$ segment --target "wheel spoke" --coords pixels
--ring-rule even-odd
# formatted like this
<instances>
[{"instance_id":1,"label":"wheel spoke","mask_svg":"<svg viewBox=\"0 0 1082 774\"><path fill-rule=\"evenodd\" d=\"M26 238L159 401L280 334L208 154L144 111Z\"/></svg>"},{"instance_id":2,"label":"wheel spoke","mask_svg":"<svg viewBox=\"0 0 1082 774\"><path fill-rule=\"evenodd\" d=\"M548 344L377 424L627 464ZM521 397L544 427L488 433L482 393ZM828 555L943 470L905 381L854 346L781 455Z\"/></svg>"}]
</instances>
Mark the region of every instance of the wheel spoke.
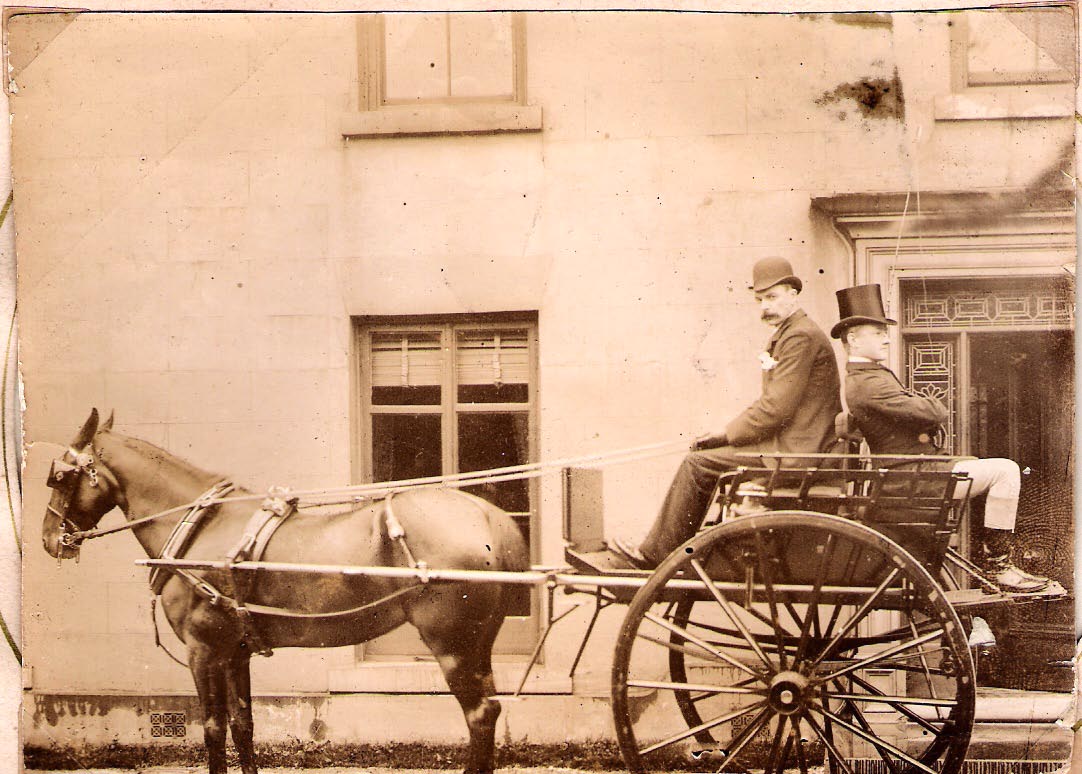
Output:
<instances>
[{"instance_id":1,"label":"wheel spoke","mask_svg":"<svg viewBox=\"0 0 1082 774\"><path fill-rule=\"evenodd\" d=\"M935 686L933 683L926 652L922 648L918 653L929 694L932 698L937 698L937 694ZM909 627L910 632L914 638L918 635L917 628L912 616L911 611L906 611L906 617Z\"/></svg>"},{"instance_id":2,"label":"wheel spoke","mask_svg":"<svg viewBox=\"0 0 1082 774\"><path fill-rule=\"evenodd\" d=\"M640 754L644 755L676 743L744 715L761 708L762 712L770 712L765 700L756 703L713 718L698 725L673 735L640 750ZM754 719L748 728L755 724Z\"/></svg>"},{"instance_id":3,"label":"wheel spoke","mask_svg":"<svg viewBox=\"0 0 1082 774\"><path fill-rule=\"evenodd\" d=\"M942 731L929 721L918 714L903 704L896 704L890 703L892 707L926 730L931 733L939 734ZM874 692L880 696L885 695L874 686L856 675L850 675L851 680L859 686L870 692ZM913 703L907 698L906 703ZM948 719L947 724L951 723Z\"/></svg>"},{"instance_id":4,"label":"wheel spoke","mask_svg":"<svg viewBox=\"0 0 1082 774\"><path fill-rule=\"evenodd\" d=\"M706 640L713 646L739 649L744 650L751 650L737 630L729 629L699 621L688 620L686 624L690 630L693 626L698 630L704 630L721 637L729 638L735 642L712 640ZM753 609L747 610L740 608L764 623L770 625L770 619ZM776 652L776 647L768 642L764 642L759 645L767 655ZM795 650L795 641L785 645L787 652Z\"/></svg>"},{"instance_id":5,"label":"wheel spoke","mask_svg":"<svg viewBox=\"0 0 1082 774\"><path fill-rule=\"evenodd\" d=\"M662 681L638 680L627 679L627 687L645 688L663 690L695 691L710 694L765 695L765 689L758 690L728 686L714 686L702 684Z\"/></svg>"},{"instance_id":6,"label":"wheel spoke","mask_svg":"<svg viewBox=\"0 0 1082 774\"><path fill-rule=\"evenodd\" d=\"M756 560L763 578L763 582L770 612L770 624L773 628L778 651L779 664L781 670L789 669L784 646L784 638L781 631L778 608L774 590L773 578L769 568L770 560L764 548L762 532L756 531L754 535L756 547Z\"/></svg>"},{"instance_id":7,"label":"wheel spoke","mask_svg":"<svg viewBox=\"0 0 1082 774\"><path fill-rule=\"evenodd\" d=\"M791 732L790 740L796 751L796 755L798 764L801 774L808 774L808 764L805 756L803 740L801 737L798 719L794 718L790 722Z\"/></svg>"},{"instance_id":8,"label":"wheel spoke","mask_svg":"<svg viewBox=\"0 0 1082 774\"><path fill-rule=\"evenodd\" d=\"M785 730L789 720L789 717L782 715L778 715L778 723L771 746L770 753L765 766L764 774L772 774L776 766L777 774L784 774L784 763L789 750L789 745L785 743L784 750L782 746L783 740L788 738L785 734Z\"/></svg>"},{"instance_id":9,"label":"wheel spoke","mask_svg":"<svg viewBox=\"0 0 1082 774\"><path fill-rule=\"evenodd\" d=\"M851 578L860 558L863 554L863 550L858 546L850 543L848 554L842 574L840 579ZM842 610L842 605L834 602L832 614L824 631L817 636L824 637L832 636L834 629Z\"/></svg>"},{"instance_id":10,"label":"wheel spoke","mask_svg":"<svg viewBox=\"0 0 1082 774\"><path fill-rule=\"evenodd\" d=\"M736 759L744 747L748 745L761 728L768 722L772 714L769 706L764 706L759 715L732 740L733 744L726 752L726 757L717 771L721 774L729 763Z\"/></svg>"},{"instance_id":11,"label":"wheel spoke","mask_svg":"<svg viewBox=\"0 0 1082 774\"><path fill-rule=\"evenodd\" d=\"M828 534L823 554L816 575L811 596L808 602L806 614L801 627L800 637L794 657L794 668L798 667L802 661L811 631L811 623L814 618L816 631L818 628L819 602L821 595L821 589L827 568L833 557L835 545L835 538L834 534Z\"/></svg>"},{"instance_id":12,"label":"wheel spoke","mask_svg":"<svg viewBox=\"0 0 1082 774\"><path fill-rule=\"evenodd\" d=\"M801 717L808 723L827 749L829 754L833 759L843 770L847 774L854 774L852 769L837 749L834 744L829 734L821 728L808 711L804 710Z\"/></svg>"},{"instance_id":13,"label":"wheel spoke","mask_svg":"<svg viewBox=\"0 0 1082 774\"><path fill-rule=\"evenodd\" d=\"M812 704L810 708L842 727L873 745L919 768L928 774L938 774L935 770L890 744L854 725L818 705Z\"/></svg>"},{"instance_id":14,"label":"wheel spoke","mask_svg":"<svg viewBox=\"0 0 1082 774\"><path fill-rule=\"evenodd\" d=\"M858 707L850 701L846 701L845 704L853 714L854 718L867 733L872 734L872 727ZM896 762L891 759L887 754L878 748L876 748L877 753L888 767L894 774L898 774L898 768Z\"/></svg>"},{"instance_id":15,"label":"wheel spoke","mask_svg":"<svg viewBox=\"0 0 1082 774\"><path fill-rule=\"evenodd\" d=\"M702 648L708 653L725 662L761 680L762 675L727 654L712 647L705 641L697 637L690 632L654 614L648 612L644 614L644 618L676 634Z\"/></svg>"},{"instance_id":16,"label":"wheel spoke","mask_svg":"<svg viewBox=\"0 0 1082 774\"><path fill-rule=\"evenodd\" d=\"M730 621L767 668L769 674L775 670L772 663L767 657L758 643L736 613L732 610L732 606L721 590L717 588L697 559L692 559L690 563L693 568Z\"/></svg>"},{"instance_id":17,"label":"wheel spoke","mask_svg":"<svg viewBox=\"0 0 1082 774\"><path fill-rule=\"evenodd\" d=\"M833 653L843 638L868 614L885 591L899 574L900 570L896 566L876 588L859 608L835 635L826 648L812 662L812 666L816 665Z\"/></svg>"},{"instance_id":18,"label":"wheel spoke","mask_svg":"<svg viewBox=\"0 0 1082 774\"><path fill-rule=\"evenodd\" d=\"M896 705L900 703L922 706L949 707L957 706L957 702L944 699L936 699L916 697L892 696L884 694L878 695L847 693L830 693L829 696L836 699L850 701L858 701Z\"/></svg>"},{"instance_id":19,"label":"wheel spoke","mask_svg":"<svg viewBox=\"0 0 1082 774\"><path fill-rule=\"evenodd\" d=\"M943 630L939 629L909 642L901 644L852 663L829 675L814 678L813 682L824 683L860 669L866 668L892 657L904 651L917 647L931 640L942 636Z\"/></svg>"}]
</instances>

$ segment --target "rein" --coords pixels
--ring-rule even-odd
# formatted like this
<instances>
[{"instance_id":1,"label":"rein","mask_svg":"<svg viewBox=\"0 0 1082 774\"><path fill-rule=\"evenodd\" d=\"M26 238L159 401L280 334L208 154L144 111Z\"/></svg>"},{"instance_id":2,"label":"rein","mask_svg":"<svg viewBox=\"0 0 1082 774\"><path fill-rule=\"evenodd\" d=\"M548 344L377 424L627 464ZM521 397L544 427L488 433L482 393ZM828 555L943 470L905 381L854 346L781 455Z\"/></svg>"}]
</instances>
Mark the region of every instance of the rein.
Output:
<instances>
[{"instance_id":1,"label":"rein","mask_svg":"<svg viewBox=\"0 0 1082 774\"><path fill-rule=\"evenodd\" d=\"M687 450L683 441L659 443L625 449L605 454L592 455L462 473L336 488L291 492L291 496L297 498L320 498L346 495L348 499L341 499L298 504L298 508L315 507L323 505L354 504L367 500L376 500L409 489L452 487L462 487L539 477L553 473L570 466L590 466L597 467L665 456L679 450ZM77 545L85 541L128 530L170 515L191 509L197 505L205 507L231 502L263 501L268 495L213 496L206 499L209 491L193 501L109 528L96 528L66 533L65 538ZM281 493L279 488L272 488L272 494Z\"/></svg>"}]
</instances>

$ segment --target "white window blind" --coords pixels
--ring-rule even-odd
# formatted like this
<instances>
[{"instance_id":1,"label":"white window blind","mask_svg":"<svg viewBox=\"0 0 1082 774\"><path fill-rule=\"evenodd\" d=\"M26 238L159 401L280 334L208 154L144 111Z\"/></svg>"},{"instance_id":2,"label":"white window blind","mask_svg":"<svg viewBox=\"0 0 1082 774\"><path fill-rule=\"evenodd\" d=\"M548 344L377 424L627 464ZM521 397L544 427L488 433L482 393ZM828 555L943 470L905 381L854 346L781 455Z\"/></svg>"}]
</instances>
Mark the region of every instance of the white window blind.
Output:
<instances>
[{"instance_id":1,"label":"white window blind","mask_svg":"<svg viewBox=\"0 0 1082 774\"><path fill-rule=\"evenodd\" d=\"M456 349L456 362L457 380L459 384L525 384L529 382L529 352L526 331L520 329L497 331L487 330L463 331L458 334Z\"/></svg>"},{"instance_id":2,"label":"white window blind","mask_svg":"<svg viewBox=\"0 0 1082 774\"><path fill-rule=\"evenodd\" d=\"M441 351L439 334L413 333L376 333L372 339L372 383L374 387L439 385L441 381Z\"/></svg>"}]
</instances>

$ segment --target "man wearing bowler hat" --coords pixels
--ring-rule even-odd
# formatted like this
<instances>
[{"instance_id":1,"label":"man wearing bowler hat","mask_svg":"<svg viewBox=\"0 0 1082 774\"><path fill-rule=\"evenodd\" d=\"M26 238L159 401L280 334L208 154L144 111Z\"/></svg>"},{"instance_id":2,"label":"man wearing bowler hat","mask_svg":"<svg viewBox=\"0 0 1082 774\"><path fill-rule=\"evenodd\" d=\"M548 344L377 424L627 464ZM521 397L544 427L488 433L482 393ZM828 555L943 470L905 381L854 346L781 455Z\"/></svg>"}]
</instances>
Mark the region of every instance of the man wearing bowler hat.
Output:
<instances>
[{"instance_id":1,"label":"man wearing bowler hat","mask_svg":"<svg viewBox=\"0 0 1082 774\"><path fill-rule=\"evenodd\" d=\"M609 541L611 551L639 569L654 569L673 549L694 536L710 504L709 499L719 476L749 462L734 456L740 452L772 452L818 453L835 441L834 420L840 409L840 383L836 360L828 336L798 307L802 283L787 260L775 256L758 261L753 268L752 290L759 305L761 319L774 328L766 350L759 357L762 373L762 396L728 424L723 432L702 436L695 441L676 474L658 516L644 541L638 546L618 538Z\"/></svg>"},{"instance_id":2,"label":"man wearing bowler hat","mask_svg":"<svg viewBox=\"0 0 1082 774\"><path fill-rule=\"evenodd\" d=\"M846 399L849 411L868 443L872 454L942 454L934 440L948 416L946 407L935 397L918 394L904 387L892 371L882 364L886 359L889 338L886 326L897 324L885 315L879 285L869 284L837 290L840 321L831 329L831 336L840 339L847 354ZM1018 464L1008 459L945 460L934 468L964 473L972 479L971 495L986 495L983 537L986 567L993 581L1004 590L1022 592L1039 591L1048 585L1048 579L1026 573L1012 564L1010 558L1020 487L1020 476ZM965 488L959 487L958 496L965 495Z\"/></svg>"}]
</instances>

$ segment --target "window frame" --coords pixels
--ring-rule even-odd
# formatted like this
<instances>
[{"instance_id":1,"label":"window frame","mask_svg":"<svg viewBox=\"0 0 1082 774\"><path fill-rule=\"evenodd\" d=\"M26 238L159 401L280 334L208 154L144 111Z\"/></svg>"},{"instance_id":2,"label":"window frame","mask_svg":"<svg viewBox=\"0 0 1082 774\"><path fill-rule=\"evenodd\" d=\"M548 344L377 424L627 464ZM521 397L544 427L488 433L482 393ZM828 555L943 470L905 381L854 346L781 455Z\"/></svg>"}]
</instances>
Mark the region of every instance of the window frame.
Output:
<instances>
[{"instance_id":1,"label":"window frame","mask_svg":"<svg viewBox=\"0 0 1082 774\"><path fill-rule=\"evenodd\" d=\"M1064 8L1069 10L1068 6L1046 6L1003 8L966 11L952 19L951 32L952 88L957 92L976 88L1006 86L1027 86L1065 84L1073 84L1073 75L1066 69L1042 72L1034 71L1029 73L970 71L968 52L970 41L970 13L1007 13L1046 8Z\"/></svg>"},{"instance_id":2,"label":"window frame","mask_svg":"<svg viewBox=\"0 0 1082 774\"><path fill-rule=\"evenodd\" d=\"M408 101L390 104L385 103L385 24L382 12L360 13L357 23L358 79L358 105L356 111L346 114L340 122L340 132L345 139L458 134L489 134L513 132L539 132L543 128L541 107L527 104L526 17L523 12L511 12L513 97L450 97Z\"/></svg>"},{"instance_id":3,"label":"window frame","mask_svg":"<svg viewBox=\"0 0 1082 774\"><path fill-rule=\"evenodd\" d=\"M539 404L538 399L539 353L538 316L536 311L473 314L369 316L353 316L353 408L352 477L355 484L372 483L375 469L373 454L373 417L379 414L437 414L441 416L441 468L445 474L457 472L459 460L458 419L462 413L525 413L528 421L527 452L529 461L539 460ZM502 330L510 327L521 328L527 332L528 380L527 403L463 403L458 400L458 383L456 377L454 337L459 330ZM391 406L372 406L372 333L439 332L441 339L441 396L439 404ZM529 616L507 616L494 652L500 655L527 655L535 643L540 624L540 601L538 593L531 593ZM530 509L527 513L509 512L514 520L525 519L530 535L528 549L531 563L537 562L540 552L540 488L538 478L527 479ZM357 653L365 653L362 645Z\"/></svg>"},{"instance_id":4,"label":"window frame","mask_svg":"<svg viewBox=\"0 0 1082 774\"><path fill-rule=\"evenodd\" d=\"M1030 80L1009 74L992 77L988 74L978 82L971 83L968 64L969 30L969 13L981 12L975 9L946 14L949 31L949 92L934 98L934 119L940 121L1074 118L1074 84L1070 72L1066 73L1066 80L1059 80L1051 74ZM1047 7L1064 7L1056 4Z\"/></svg>"}]
</instances>

